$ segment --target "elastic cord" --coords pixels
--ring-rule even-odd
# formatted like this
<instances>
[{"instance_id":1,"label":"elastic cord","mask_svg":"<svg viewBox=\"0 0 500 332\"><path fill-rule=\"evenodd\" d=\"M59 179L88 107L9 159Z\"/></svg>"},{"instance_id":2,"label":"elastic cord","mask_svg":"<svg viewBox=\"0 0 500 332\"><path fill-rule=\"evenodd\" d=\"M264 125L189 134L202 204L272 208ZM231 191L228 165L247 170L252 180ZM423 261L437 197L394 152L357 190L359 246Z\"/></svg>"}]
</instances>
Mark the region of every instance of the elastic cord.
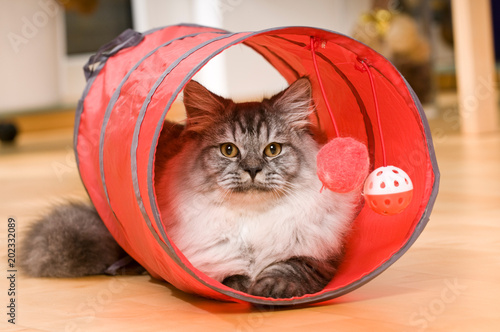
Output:
<instances>
[{"instance_id":1,"label":"elastic cord","mask_svg":"<svg viewBox=\"0 0 500 332\"><path fill-rule=\"evenodd\" d=\"M339 137L339 131L331 109L328 100L327 101L325 90L320 76L319 69L317 63L315 49L314 41L315 38L311 36L310 41L310 46L312 57L314 67L317 79L319 84L323 99L326 105L332 123L337 137Z\"/></svg>"},{"instance_id":2,"label":"elastic cord","mask_svg":"<svg viewBox=\"0 0 500 332\"><path fill-rule=\"evenodd\" d=\"M368 75L370 82L373 98L376 114L378 125L380 139L381 143L381 147L383 158L383 166L387 166L386 154L385 145L382 129L381 125L380 114L379 106L376 92L372 73L371 72L367 63L361 59L359 60L365 69Z\"/></svg>"},{"instance_id":3,"label":"elastic cord","mask_svg":"<svg viewBox=\"0 0 500 332\"><path fill-rule=\"evenodd\" d=\"M365 69L368 75L370 81L370 85L373 97L380 139L381 143L381 147L383 159L383 165L387 166L386 154L384 138L381 125L379 105L378 102L373 76L367 63L364 60L360 59L359 60ZM310 39L310 46L312 57L314 67L317 79L319 84L323 99L327 108L332 123L337 137L340 136L338 128L329 103L327 99L326 94L322 80L319 72L319 68L317 62L315 48L315 38L311 36Z\"/></svg>"}]
</instances>

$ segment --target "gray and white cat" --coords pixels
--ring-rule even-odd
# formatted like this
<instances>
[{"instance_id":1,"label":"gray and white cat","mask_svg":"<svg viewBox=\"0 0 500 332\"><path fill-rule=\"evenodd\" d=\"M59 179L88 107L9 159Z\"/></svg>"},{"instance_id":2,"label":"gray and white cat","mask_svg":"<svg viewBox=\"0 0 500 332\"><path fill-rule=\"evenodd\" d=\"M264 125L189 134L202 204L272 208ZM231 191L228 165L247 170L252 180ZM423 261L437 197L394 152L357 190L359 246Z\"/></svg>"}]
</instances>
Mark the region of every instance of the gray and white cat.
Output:
<instances>
[{"instance_id":1,"label":"gray and white cat","mask_svg":"<svg viewBox=\"0 0 500 332\"><path fill-rule=\"evenodd\" d=\"M277 298L287 298L321 291L333 277L342 257L344 239L357 212L360 200L360 190L342 194L324 190L316 174L316 157L319 147L313 136L309 119L311 111L311 86L308 78L301 78L276 95L261 102L236 103L212 93L195 81L188 83L184 90L184 102L187 113L187 122L185 126L166 122L158 143L155 166L155 187L163 223L172 241L197 269L228 286L253 295ZM113 262L124 255L94 212L88 209L89 218L82 216L69 218L55 212L34 225L26 240L21 263L27 273L36 276L75 276L105 272ZM81 212L84 208L73 204L73 208L65 207L70 216L76 208ZM72 263L56 261L63 251L65 260L72 259ZM94 257L88 253L95 251L101 254ZM92 227L92 232L80 231ZM64 239L65 234L70 234L71 239ZM102 255L103 250L114 254Z\"/></svg>"}]
</instances>

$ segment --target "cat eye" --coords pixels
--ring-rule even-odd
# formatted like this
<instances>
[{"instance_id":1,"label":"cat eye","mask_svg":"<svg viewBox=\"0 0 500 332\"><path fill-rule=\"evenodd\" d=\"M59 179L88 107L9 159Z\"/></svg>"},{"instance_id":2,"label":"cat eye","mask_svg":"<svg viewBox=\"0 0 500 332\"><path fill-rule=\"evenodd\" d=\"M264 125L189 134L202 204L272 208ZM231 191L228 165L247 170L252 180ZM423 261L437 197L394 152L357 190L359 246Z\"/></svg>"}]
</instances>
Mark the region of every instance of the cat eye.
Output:
<instances>
[{"instance_id":1,"label":"cat eye","mask_svg":"<svg viewBox=\"0 0 500 332\"><path fill-rule=\"evenodd\" d=\"M220 146L220 150L222 154L226 157L231 158L233 158L237 156L239 151L235 144L231 143L225 143Z\"/></svg>"},{"instance_id":2,"label":"cat eye","mask_svg":"<svg viewBox=\"0 0 500 332\"><path fill-rule=\"evenodd\" d=\"M278 143L273 142L266 146L266 147L264 150L264 154L269 157L274 157L280 154L282 149L280 144Z\"/></svg>"}]
</instances>

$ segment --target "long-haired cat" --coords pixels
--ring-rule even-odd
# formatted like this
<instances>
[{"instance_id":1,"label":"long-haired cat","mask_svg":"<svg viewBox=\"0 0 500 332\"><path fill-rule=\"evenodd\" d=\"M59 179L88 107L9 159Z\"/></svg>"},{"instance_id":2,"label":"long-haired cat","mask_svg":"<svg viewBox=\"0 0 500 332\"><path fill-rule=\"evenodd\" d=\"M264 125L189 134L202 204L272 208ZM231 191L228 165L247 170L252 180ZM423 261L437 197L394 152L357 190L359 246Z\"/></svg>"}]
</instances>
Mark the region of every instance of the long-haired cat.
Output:
<instances>
[{"instance_id":1,"label":"long-haired cat","mask_svg":"<svg viewBox=\"0 0 500 332\"><path fill-rule=\"evenodd\" d=\"M195 81L188 83L184 90L184 102L187 113L186 126L166 122L158 143L155 165L155 187L160 211L165 228L173 242L197 269L228 286L253 295L277 298L287 298L317 292L323 289L334 275L342 256L344 239L357 212L360 199L360 190L342 194L320 189L322 185L316 174L316 157L319 147L312 134L313 129L309 120L312 106L310 81L302 77L276 95L261 102L236 103L212 93ZM25 239L21 263L28 274L35 276L75 276L102 273L124 254L110 235L92 208L73 205L60 208L36 223Z\"/></svg>"}]
</instances>

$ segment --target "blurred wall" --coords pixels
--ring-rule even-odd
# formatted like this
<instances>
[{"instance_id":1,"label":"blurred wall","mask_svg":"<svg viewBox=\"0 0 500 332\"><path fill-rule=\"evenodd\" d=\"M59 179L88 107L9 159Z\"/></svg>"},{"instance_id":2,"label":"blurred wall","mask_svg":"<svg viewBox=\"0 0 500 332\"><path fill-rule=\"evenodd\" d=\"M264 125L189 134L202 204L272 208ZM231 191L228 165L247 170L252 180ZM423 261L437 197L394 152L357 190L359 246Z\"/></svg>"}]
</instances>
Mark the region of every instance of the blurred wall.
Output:
<instances>
[{"instance_id":1,"label":"blurred wall","mask_svg":"<svg viewBox=\"0 0 500 332\"><path fill-rule=\"evenodd\" d=\"M312 0L308 1L300 0L193 0L189 1L163 0L133 0L135 11L134 21L138 30L143 31L158 26L187 22L219 27L231 31L256 31L274 27L287 26L310 26L333 30L345 34L349 35L361 12L371 9L371 0ZM195 78L215 92L237 99L260 98L266 95L270 95L286 86L284 79L261 57L242 45L236 45L211 61Z\"/></svg>"},{"instance_id":2,"label":"blurred wall","mask_svg":"<svg viewBox=\"0 0 500 332\"><path fill-rule=\"evenodd\" d=\"M62 51L61 26L62 9L52 0L24 0L20 1L0 0L0 102L0 112L22 111L28 109L51 107L59 102L60 96L59 88L60 84L60 68Z\"/></svg>"},{"instance_id":3,"label":"blurred wall","mask_svg":"<svg viewBox=\"0 0 500 332\"><path fill-rule=\"evenodd\" d=\"M85 84L82 67L90 55L65 56L65 38L63 10L57 6L55 0L0 0L0 34L8 38L0 38L0 72L2 76L0 83L0 115L6 112L57 107L62 104L75 105L83 90ZM259 30L274 27L293 25L311 26L334 30L348 35L360 13L370 8L370 0L210 0L132 0L134 28L139 31L145 31L156 27L181 23L194 23L218 27L232 31ZM240 99L269 95L283 88L286 84L279 74L258 55L241 45L237 45L211 61L195 78L217 93Z\"/></svg>"}]
</instances>

